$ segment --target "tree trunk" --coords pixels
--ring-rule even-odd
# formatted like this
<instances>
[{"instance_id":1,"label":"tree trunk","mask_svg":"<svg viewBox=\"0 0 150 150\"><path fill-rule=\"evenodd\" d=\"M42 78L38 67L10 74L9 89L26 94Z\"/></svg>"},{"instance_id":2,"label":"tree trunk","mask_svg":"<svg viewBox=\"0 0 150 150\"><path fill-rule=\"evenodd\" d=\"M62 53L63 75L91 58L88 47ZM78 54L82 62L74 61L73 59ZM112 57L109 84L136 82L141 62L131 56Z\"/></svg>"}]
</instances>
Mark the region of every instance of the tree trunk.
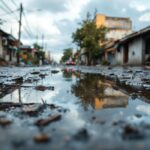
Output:
<instances>
[{"instance_id":1,"label":"tree trunk","mask_svg":"<svg viewBox=\"0 0 150 150\"><path fill-rule=\"evenodd\" d=\"M87 55L88 62L88 66L92 65L91 64L92 59L91 54L89 51Z\"/></svg>"}]
</instances>

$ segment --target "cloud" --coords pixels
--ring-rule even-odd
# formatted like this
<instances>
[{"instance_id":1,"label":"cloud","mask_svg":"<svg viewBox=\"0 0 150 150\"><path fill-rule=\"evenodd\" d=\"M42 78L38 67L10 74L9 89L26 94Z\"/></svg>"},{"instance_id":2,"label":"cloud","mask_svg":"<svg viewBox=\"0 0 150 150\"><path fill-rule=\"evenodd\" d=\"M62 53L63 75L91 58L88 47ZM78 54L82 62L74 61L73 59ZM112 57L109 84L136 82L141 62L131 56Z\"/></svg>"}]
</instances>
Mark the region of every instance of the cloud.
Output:
<instances>
[{"instance_id":1,"label":"cloud","mask_svg":"<svg viewBox=\"0 0 150 150\"><path fill-rule=\"evenodd\" d=\"M143 14L139 19L139 21L144 22L148 22L149 24L150 20L150 12Z\"/></svg>"},{"instance_id":2,"label":"cloud","mask_svg":"<svg viewBox=\"0 0 150 150\"><path fill-rule=\"evenodd\" d=\"M28 3L27 7L38 8L39 10L39 8L44 10L47 11L51 12L56 13L62 12L67 10L67 8L65 4L67 3L67 0L37 0L39 1L35 0L30 0Z\"/></svg>"},{"instance_id":3,"label":"cloud","mask_svg":"<svg viewBox=\"0 0 150 150\"><path fill-rule=\"evenodd\" d=\"M149 10L150 2L146 0L139 1L141 0L132 0L130 4L130 7L137 10L137 11L142 12L147 10L148 8Z\"/></svg>"}]
</instances>

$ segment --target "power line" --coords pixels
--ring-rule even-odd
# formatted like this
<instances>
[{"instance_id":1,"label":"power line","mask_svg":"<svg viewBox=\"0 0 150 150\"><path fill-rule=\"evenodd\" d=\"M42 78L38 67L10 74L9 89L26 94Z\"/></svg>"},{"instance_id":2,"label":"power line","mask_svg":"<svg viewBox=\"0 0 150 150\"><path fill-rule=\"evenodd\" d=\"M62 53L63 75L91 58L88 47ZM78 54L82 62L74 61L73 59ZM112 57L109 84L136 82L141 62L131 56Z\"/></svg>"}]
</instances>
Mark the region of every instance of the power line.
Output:
<instances>
[{"instance_id":1,"label":"power line","mask_svg":"<svg viewBox=\"0 0 150 150\"><path fill-rule=\"evenodd\" d=\"M0 2L2 3L0 4L4 4L2 5L6 7L5 8L9 10L10 13L13 13L13 10L2 0ZM18 18L15 14L15 16L17 19L18 21Z\"/></svg>"},{"instance_id":2,"label":"power line","mask_svg":"<svg viewBox=\"0 0 150 150\"><path fill-rule=\"evenodd\" d=\"M29 37L32 38L33 36L28 30L25 26L24 28L23 26L24 30Z\"/></svg>"},{"instance_id":3,"label":"power line","mask_svg":"<svg viewBox=\"0 0 150 150\"><path fill-rule=\"evenodd\" d=\"M25 20L26 26L26 31L27 29L29 33L30 31L30 35L33 35L33 33L30 27L27 19L24 11L23 12L23 16Z\"/></svg>"},{"instance_id":4,"label":"power line","mask_svg":"<svg viewBox=\"0 0 150 150\"><path fill-rule=\"evenodd\" d=\"M1 14L0 13L0 17L4 17L12 14L12 12L7 12L9 13ZM15 13L20 10L18 9L14 10L13 9L13 13Z\"/></svg>"},{"instance_id":5,"label":"power line","mask_svg":"<svg viewBox=\"0 0 150 150\"><path fill-rule=\"evenodd\" d=\"M11 1L18 9L18 6L14 0L11 0Z\"/></svg>"},{"instance_id":6,"label":"power line","mask_svg":"<svg viewBox=\"0 0 150 150\"><path fill-rule=\"evenodd\" d=\"M9 13L7 9L5 8L3 7L5 6L0 5L0 9L1 7L2 9L5 13Z\"/></svg>"}]
</instances>

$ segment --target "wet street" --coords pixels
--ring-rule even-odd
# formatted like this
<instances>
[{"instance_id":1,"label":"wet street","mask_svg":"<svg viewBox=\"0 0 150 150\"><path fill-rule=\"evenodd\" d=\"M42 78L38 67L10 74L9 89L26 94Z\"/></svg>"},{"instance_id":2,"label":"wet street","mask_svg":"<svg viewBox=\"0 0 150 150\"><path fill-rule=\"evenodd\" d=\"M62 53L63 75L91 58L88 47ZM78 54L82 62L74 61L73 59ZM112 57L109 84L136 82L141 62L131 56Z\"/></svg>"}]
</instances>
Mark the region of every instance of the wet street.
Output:
<instances>
[{"instance_id":1,"label":"wet street","mask_svg":"<svg viewBox=\"0 0 150 150\"><path fill-rule=\"evenodd\" d=\"M149 149L150 131L150 70L138 67L138 68L131 67L125 68L98 67L82 67L78 66L74 67L52 67L21 68L7 68L9 67L0 68L0 146L2 150L33 149L69 149L74 150L81 149L85 150L96 149Z\"/></svg>"}]
</instances>

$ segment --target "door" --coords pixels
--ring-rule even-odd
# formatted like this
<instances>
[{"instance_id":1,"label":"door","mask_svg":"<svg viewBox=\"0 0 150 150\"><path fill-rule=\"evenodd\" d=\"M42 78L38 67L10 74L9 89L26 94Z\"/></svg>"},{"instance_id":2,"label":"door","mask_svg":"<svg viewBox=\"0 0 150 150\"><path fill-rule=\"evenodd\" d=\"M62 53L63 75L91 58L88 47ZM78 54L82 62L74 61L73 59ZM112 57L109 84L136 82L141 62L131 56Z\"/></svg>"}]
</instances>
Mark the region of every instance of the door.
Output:
<instances>
[{"instance_id":1,"label":"door","mask_svg":"<svg viewBox=\"0 0 150 150\"><path fill-rule=\"evenodd\" d=\"M129 53L129 47L127 43L124 47L124 64L128 63L129 55L128 57Z\"/></svg>"}]
</instances>

